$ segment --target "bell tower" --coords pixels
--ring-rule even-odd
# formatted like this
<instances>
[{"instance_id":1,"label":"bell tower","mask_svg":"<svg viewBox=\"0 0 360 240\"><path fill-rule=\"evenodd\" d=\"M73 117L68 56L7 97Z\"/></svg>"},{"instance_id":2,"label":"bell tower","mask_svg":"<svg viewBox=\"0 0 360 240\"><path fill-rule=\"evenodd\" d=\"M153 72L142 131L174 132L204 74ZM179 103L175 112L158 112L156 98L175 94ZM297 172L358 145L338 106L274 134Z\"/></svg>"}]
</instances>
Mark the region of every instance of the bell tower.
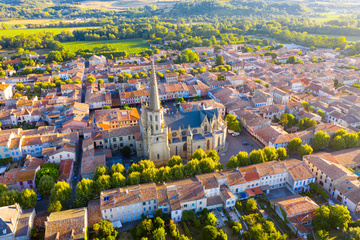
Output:
<instances>
[{"instance_id":1,"label":"bell tower","mask_svg":"<svg viewBox=\"0 0 360 240\"><path fill-rule=\"evenodd\" d=\"M142 119L140 127L142 133L144 138L144 155L151 160L158 166L163 165L167 163L170 157L170 149L168 145L168 128L165 123L164 118L164 109L161 107L160 102L156 77L154 62L152 60L151 67L151 73L149 86L150 90L149 95L149 106L142 106Z\"/></svg>"}]
</instances>

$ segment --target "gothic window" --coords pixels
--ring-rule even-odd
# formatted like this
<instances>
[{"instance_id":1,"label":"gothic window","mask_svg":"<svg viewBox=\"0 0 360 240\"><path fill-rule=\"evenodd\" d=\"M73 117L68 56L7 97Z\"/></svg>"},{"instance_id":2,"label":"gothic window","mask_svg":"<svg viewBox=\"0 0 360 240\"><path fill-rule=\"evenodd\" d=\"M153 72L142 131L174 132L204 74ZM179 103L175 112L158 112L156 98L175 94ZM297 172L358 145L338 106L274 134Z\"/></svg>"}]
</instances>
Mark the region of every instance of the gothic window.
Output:
<instances>
[{"instance_id":1,"label":"gothic window","mask_svg":"<svg viewBox=\"0 0 360 240\"><path fill-rule=\"evenodd\" d=\"M205 125L204 130L204 132L207 132L207 125Z\"/></svg>"},{"instance_id":2,"label":"gothic window","mask_svg":"<svg viewBox=\"0 0 360 240\"><path fill-rule=\"evenodd\" d=\"M183 146L183 151L187 151L187 144L186 142Z\"/></svg>"},{"instance_id":3,"label":"gothic window","mask_svg":"<svg viewBox=\"0 0 360 240\"><path fill-rule=\"evenodd\" d=\"M158 116L156 114L155 119L156 123L158 120Z\"/></svg>"},{"instance_id":4,"label":"gothic window","mask_svg":"<svg viewBox=\"0 0 360 240\"><path fill-rule=\"evenodd\" d=\"M159 138L156 138L157 143L159 140Z\"/></svg>"},{"instance_id":5,"label":"gothic window","mask_svg":"<svg viewBox=\"0 0 360 240\"><path fill-rule=\"evenodd\" d=\"M185 136L186 135L186 131L182 131L182 135Z\"/></svg>"},{"instance_id":6,"label":"gothic window","mask_svg":"<svg viewBox=\"0 0 360 240\"><path fill-rule=\"evenodd\" d=\"M208 140L207 143L207 150L211 149L210 148L210 140Z\"/></svg>"},{"instance_id":7,"label":"gothic window","mask_svg":"<svg viewBox=\"0 0 360 240\"><path fill-rule=\"evenodd\" d=\"M152 115L150 115L150 121L152 121Z\"/></svg>"},{"instance_id":8,"label":"gothic window","mask_svg":"<svg viewBox=\"0 0 360 240\"><path fill-rule=\"evenodd\" d=\"M220 137L218 137L218 144L220 147Z\"/></svg>"},{"instance_id":9,"label":"gothic window","mask_svg":"<svg viewBox=\"0 0 360 240\"><path fill-rule=\"evenodd\" d=\"M158 130L158 125L156 125L156 130Z\"/></svg>"},{"instance_id":10,"label":"gothic window","mask_svg":"<svg viewBox=\"0 0 360 240\"><path fill-rule=\"evenodd\" d=\"M160 157L159 153L158 155L157 153L157 159L161 158Z\"/></svg>"}]
</instances>

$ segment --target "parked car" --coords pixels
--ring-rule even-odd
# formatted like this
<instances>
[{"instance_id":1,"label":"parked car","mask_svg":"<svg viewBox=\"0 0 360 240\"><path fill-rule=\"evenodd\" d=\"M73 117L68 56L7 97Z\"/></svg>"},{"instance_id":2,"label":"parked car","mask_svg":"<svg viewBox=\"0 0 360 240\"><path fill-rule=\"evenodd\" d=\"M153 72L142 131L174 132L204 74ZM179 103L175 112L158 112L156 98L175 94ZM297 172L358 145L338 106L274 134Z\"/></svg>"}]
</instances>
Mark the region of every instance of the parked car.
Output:
<instances>
[{"instance_id":1,"label":"parked car","mask_svg":"<svg viewBox=\"0 0 360 240\"><path fill-rule=\"evenodd\" d=\"M37 201L39 201L43 198L42 197L39 192L37 195Z\"/></svg>"},{"instance_id":2,"label":"parked car","mask_svg":"<svg viewBox=\"0 0 360 240\"><path fill-rule=\"evenodd\" d=\"M236 132L231 135L234 137L239 136L241 134L237 132Z\"/></svg>"},{"instance_id":3,"label":"parked car","mask_svg":"<svg viewBox=\"0 0 360 240\"><path fill-rule=\"evenodd\" d=\"M249 145L249 143L245 142L243 142L242 145Z\"/></svg>"}]
</instances>

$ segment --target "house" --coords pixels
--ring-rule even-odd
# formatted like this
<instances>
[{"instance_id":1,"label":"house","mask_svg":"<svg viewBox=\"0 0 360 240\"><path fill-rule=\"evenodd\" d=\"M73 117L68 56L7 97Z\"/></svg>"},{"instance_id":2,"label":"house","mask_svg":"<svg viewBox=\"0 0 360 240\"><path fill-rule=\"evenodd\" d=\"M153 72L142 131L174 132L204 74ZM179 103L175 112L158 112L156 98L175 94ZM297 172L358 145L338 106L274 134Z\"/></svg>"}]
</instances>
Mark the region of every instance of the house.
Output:
<instances>
[{"instance_id":1,"label":"house","mask_svg":"<svg viewBox=\"0 0 360 240\"><path fill-rule=\"evenodd\" d=\"M139 124L140 116L136 108L132 108L128 110L121 110L117 108L113 109L108 109L96 110L95 113L94 123L97 127L98 128L103 130L117 128L133 126L135 126Z\"/></svg>"},{"instance_id":2,"label":"house","mask_svg":"<svg viewBox=\"0 0 360 240\"><path fill-rule=\"evenodd\" d=\"M12 99L13 95L12 86L11 84L0 84L0 101L3 101L8 99Z\"/></svg>"},{"instance_id":3,"label":"house","mask_svg":"<svg viewBox=\"0 0 360 240\"><path fill-rule=\"evenodd\" d=\"M11 168L10 170L4 173L4 175L0 176L0 183L5 184L8 188L10 190L18 190L17 179L18 174L21 169L22 168Z\"/></svg>"},{"instance_id":4,"label":"house","mask_svg":"<svg viewBox=\"0 0 360 240\"><path fill-rule=\"evenodd\" d=\"M84 152L83 151L81 166L81 174L82 178L85 178L92 179L92 177L94 173L97 166L101 165L105 166L106 164L105 153L102 151L95 151L95 149L91 149L91 150Z\"/></svg>"},{"instance_id":5,"label":"house","mask_svg":"<svg viewBox=\"0 0 360 240\"><path fill-rule=\"evenodd\" d=\"M344 205L352 212L356 212L360 211L360 183L357 175L340 164L338 164L334 158L329 160L325 159L331 156L326 155L325 156L319 155L308 155L303 157L304 161L308 167L314 173L316 182L318 184L333 197L335 198Z\"/></svg>"},{"instance_id":6,"label":"house","mask_svg":"<svg viewBox=\"0 0 360 240\"><path fill-rule=\"evenodd\" d=\"M94 55L90 57L89 60L89 65L96 65L105 64L106 62L106 57L102 55L100 56Z\"/></svg>"},{"instance_id":7,"label":"house","mask_svg":"<svg viewBox=\"0 0 360 240\"><path fill-rule=\"evenodd\" d=\"M34 157L41 157L42 155L42 147L41 136L35 136L31 135L29 136L23 136L20 141L21 148L23 156L24 155L30 155Z\"/></svg>"},{"instance_id":8,"label":"house","mask_svg":"<svg viewBox=\"0 0 360 240\"><path fill-rule=\"evenodd\" d=\"M50 215L45 222L45 240L56 240L83 239L87 239L88 215L87 208L79 208L77 209L72 209L58 212L54 212L50 214Z\"/></svg>"},{"instance_id":9,"label":"house","mask_svg":"<svg viewBox=\"0 0 360 240\"><path fill-rule=\"evenodd\" d=\"M70 186L71 184L72 178L74 171L73 171L74 166L74 162L72 159L68 159L66 160L61 160L60 162L59 171L59 175L57 179L57 181L62 181L67 182Z\"/></svg>"},{"instance_id":10,"label":"house","mask_svg":"<svg viewBox=\"0 0 360 240\"><path fill-rule=\"evenodd\" d=\"M40 171L40 166L31 166L29 167L23 167L18 173L16 181L17 182L18 190L21 191L24 189L36 189L36 182L35 184L36 173L39 169Z\"/></svg>"},{"instance_id":11,"label":"house","mask_svg":"<svg viewBox=\"0 0 360 240\"><path fill-rule=\"evenodd\" d=\"M31 229L33 228L34 220L36 214L34 208L25 210L23 210L18 203L13 204L15 205L5 206L0 208L0 226L1 230L0 235L0 239L13 240L31 240Z\"/></svg>"},{"instance_id":12,"label":"house","mask_svg":"<svg viewBox=\"0 0 360 240\"><path fill-rule=\"evenodd\" d=\"M86 94L85 103L88 104L89 104L89 109L95 109L102 108L106 105L111 106L112 104L111 98L111 94L108 92L106 93L94 93Z\"/></svg>"},{"instance_id":13,"label":"house","mask_svg":"<svg viewBox=\"0 0 360 240\"><path fill-rule=\"evenodd\" d=\"M60 147L57 150L55 147L54 151L50 152L49 151L46 155L46 157L50 162L54 163L59 164L63 160L71 159L69 160L75 161L76 157L76 147L74 146L67 145Z\"/></svg>"},{"instance_id":14,"label":"house","mask_svg":"<svg viewBox=\"0 0 360 240\"><path fill-rule=\"evenodd\" d=\"M292 196L274 199L270 201L271 205L275 206L275 211L284 221L289 222L290 227L292 231L300 237L305 237L306 239L310 233L311 235L311 229L306 227L311 227L313 221L316 214L316 210L319 206L313 201L308 197L303 197L299 195L292 195Z\"/></svg>"},{"instance_id":15,"label":"house","mask_svg":"<svg viewBox=\"0 0 360 240\"><path fill-rule=\"evenodd\" d=\"M167 83L178 83L178 74L175 72L171 72L163 74L165 75L165 79Z\"/></svg>"}]
</instances>

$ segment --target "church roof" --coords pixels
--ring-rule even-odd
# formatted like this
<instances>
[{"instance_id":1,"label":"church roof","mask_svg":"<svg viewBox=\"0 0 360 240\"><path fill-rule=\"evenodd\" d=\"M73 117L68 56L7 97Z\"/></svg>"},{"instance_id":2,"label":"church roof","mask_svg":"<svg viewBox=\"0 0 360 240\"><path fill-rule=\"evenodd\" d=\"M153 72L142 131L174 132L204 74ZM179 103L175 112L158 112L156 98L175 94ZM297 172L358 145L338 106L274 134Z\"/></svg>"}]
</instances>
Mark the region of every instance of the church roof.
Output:
<instances>
[{"instance_id":1,"label":"church roof","mask_svg":"<svg viewBox=\"0 0 360 240\"><path fill-rule=\"evenodd\" d=\"M204 120L206 117L210 121L213 117L218 115L218 113L217 109L205 110L199 110L197 109L190 112L181 113L169 114L164 114L164 118L166 125L172 129L177 129L181 126L181 129L187 129L190 124L190 128L198 128Z\"/></svg>"}]
</instances>

